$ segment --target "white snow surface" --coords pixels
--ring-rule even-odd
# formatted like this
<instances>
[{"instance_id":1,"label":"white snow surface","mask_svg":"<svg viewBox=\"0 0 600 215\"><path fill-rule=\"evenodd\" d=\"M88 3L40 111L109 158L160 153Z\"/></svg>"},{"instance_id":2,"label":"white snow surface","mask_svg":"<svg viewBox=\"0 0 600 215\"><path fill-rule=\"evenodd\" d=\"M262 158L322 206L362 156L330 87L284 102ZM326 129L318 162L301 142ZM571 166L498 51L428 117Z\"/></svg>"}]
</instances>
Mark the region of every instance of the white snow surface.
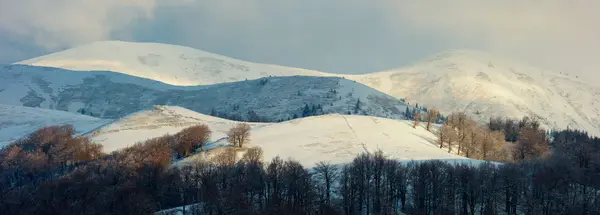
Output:
<instances>
[{"instance_id":1,"label":"white snow surface","mask_svg":"<svg viewBox=\"0 0 600 215\"><path fill-rule=\"evenodd\" d=\"M254 79L271 76L291 76L298 75L323 76L327 74L315 71L247 62L187 47L155 43L139 43L116 41L100 41L59 52L19 62L17 64L52 67L83 71L113 71L139 77L151 79L174 85L186 86L195 85L202 85L240 81L247 79Z\"/></svg>"},{"instance_id":2,"label":"white snow surface","mask_svg":"<svg viewBox=\"0 0 600 215\"><path fill-rule=\"evenodd\" d=\"M265 158L268 162L272 157L279 156L284 159L291 158L297 160L306 167L310 168L320 161L325 161L335 164L349 163L358 155L362 153L373 153L380 149L388 158L399 160L429 160L433 159L448 160L461 160L466 158L448 153L434 145L436 139L435 135L421 127L413 128L409 121L388 119L366 116L332 114L305 118L279 123L257 129L251 132L252 141L247 147L259 146L263 149Z\"/></svg>"},{"instance_id":3,"label":"white snow surface","mask_svg":"<svg viewBox=\"0 0 600 215\"><path fill-rule=\"evenodd\" d=\"M104 152L110 152L131 146L136 143L141 142L168 134L172 135L188 127L195 125L204 124L208 126L212 132L211 137L211 141L217 141L225 137L228 130L238 124L239 122L214 117L197 113L187 109L175 106L155 106L151 109L137 112L114 122L106 125L86 135L94 142L102 144ZM264 123L248 123L253 127L264 125Z\"/></svg>"},{"instance_id":4,"label":"white snow surface","mask_svg":"<svg viewBox=\"0 0 600 215\"><path fill-rule=\"evenodd\" d=\"M162 210L154 213L154 215L186 215L187 214L192 213L189 211L195 211L202 206L200 203L195 203L197 204L192 204L178 207ZM186 213L184 214L184 211L186 211Z\"/></svg>"},{"instance_id":5,"label":"white snow surface","mask_svg":"<svg viewBox=\"0 0 600 215\"><path fill-rule=\"evenodd\" d=\"M404 98L412 104L417 103L426 107L440 109L443 114L448 114L453 111L465 111L481 121L485 121L494 116L517 118L529 116L538 118L545 127L562 129L567 128L585 129L591 134L600 135L600 89L565 73L558 73L541 69L514 61L497 57L483 52L467 50L454 50L434 55L407 67L362 75L351 75L335 74L271 65L251 63L186 47L152 43L137 43L113 41L98 42L21 62L17 64L39 65L81 70L109 70L178 85L200 85L213 84L272 76L304 75L309 76L337 76L353 80L397 98Z\"/></svg>"},{"instance_id":6,"label":"white snow surface","mask_svg":"<svg viewBox=\"0 0 600 215\"><path fill-rule=\"evenodd\" d=\"M0 104L0 148L29 134L37 130L42 127L48 126L69 124L73 125L77 133L80 134L93 130L107 123L111 122L111 120L101 119L88 116L61 111L45 109L6 105Z\"/></svg>"},{"instance_id":7,"label":"white snow surface","mask_svg":"<svg viewBox=\"0 0 600 215\"><path fill-rule=\"evenodd\" d=\"M304 118L278 123L251 123L251 129L250 142L245 147L260 146L264 152L264 158L267 162L278 155L283 159L293 158L308 168L313 167L318 161L325 161L334 164L341 164L351 162L353 158L361 153L372 153L381 149L387 157L403 161L436 159L452 161L479 162L452 154L434 145L437 137L420 126L414 129L409 121L389 119L367 116L331 114ZM198 154L180 162L185 163L193 162L224 147L230 147L225 132L240 122L232 121L199 114L179 107L163 106L157 106L155 109L134 114L98 130L90 136L93 141L104 145L104 149L108 152L126 147L136 142L168 134L173 134L188 126L201 123L206 124L213 132L211 138L212 142L205 147L210 152Z\"/></svg>"},{"instance_id":8,"label":"white snow surface","mask_svg":"<svg viewBox=\"0 0 600 215\"><path fill-rule=\"evenodd\" d=\"M554 73L506 59L501 59L483 52L464 50L440 53L408 67L377 73L347 77L392 96L405 98L407 102L420 104L430 108L438 108L443 113L449 113L453 111L464 111L482 122L496 116L515 118L526 116L537 118L544 127L555 129L573 128L586 130L591 134L600 135L600 89L592 86L574 76L563 73Z\"/></svg>"}]
</instances>

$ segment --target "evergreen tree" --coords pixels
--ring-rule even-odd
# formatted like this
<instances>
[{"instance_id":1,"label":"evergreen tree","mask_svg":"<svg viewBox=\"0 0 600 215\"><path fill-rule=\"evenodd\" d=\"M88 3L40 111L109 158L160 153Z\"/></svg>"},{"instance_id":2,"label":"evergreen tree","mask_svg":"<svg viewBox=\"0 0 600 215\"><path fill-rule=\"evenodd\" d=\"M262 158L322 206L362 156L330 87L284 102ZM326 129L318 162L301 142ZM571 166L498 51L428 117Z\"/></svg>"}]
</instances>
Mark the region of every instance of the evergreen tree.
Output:
<instances>
[{"instance_id":1,"label":"evergreen tree","mask_svg":"<svg viewBox=\"0 0 600 215\"><path fill-rule=\"evenodd\" d=\"M304 109L303 107L302 117L304 117L309 116L310 112L310 108L309 108L308 104L305 104Z\"/></svg>"},{"instance_id":2,"label":"evergreen tree","mask_svg":"<svg viewBox=\"0 0 600 215\"><path fill-rule=\"evenodd\" d=\"M354 109L354 113L357 114L358 114L359 111L361 107L361 103L360 98L359 98L356 103Z\"/></svg>"}]
</instances>

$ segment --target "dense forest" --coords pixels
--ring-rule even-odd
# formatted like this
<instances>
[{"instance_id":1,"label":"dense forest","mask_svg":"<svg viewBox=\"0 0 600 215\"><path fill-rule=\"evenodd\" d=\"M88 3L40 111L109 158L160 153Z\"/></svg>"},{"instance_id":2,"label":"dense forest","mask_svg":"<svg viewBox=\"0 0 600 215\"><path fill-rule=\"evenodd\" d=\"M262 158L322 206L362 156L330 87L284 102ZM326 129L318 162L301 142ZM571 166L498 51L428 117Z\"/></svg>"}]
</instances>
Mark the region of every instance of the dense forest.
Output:
<instances>
[{"instance_id":1,"label":"dense forest","mask_svg":"<svg viewBox=\"0 0 600 215\"><path fill-rule=\"evenodd\" d=\"M151 214L157 211L187 205L185 214L400 214L508 214L600 214L600 147L598 139L580 131L572 130L545 132L533 121L526 119L513 121L492 119L486 127L471 125L469 120L460 114L452 114L442 128L446 133L441 135L453 135L450 142L441 141L441 147L461 147L461 154L468 152L484 157L486 132L496 133L495 141L510 145L510 150L497 150L489 156L496 157L495 153L506 152L511 158L502 163L487 162L482 164L466 163L453 164L442 161L421 161L403 162L387 159L382 152L358 155L350 164L319 163L315 168L307 169L296 161L277 158L263 162L261 148L243 149L243 143L249 134L247 126L241 125L229 131L235 149L224 150L209 160L203 160L189 165L173 166L173 162L201 150L211 133L206 125L193 126L175 134L156 138L110 154L103 154L100 146L80 137L75 137L72 126L54 126L40 129L27 137L0 150L0 211L4 214ZM237 158L236 150L247 150L243 157ZM479 139L470 137L473 132L483 136ZM509 132L518 130L515 140ZM544 151L539 148L542 143L546 144Z\"/></svg>"}]
</instances>

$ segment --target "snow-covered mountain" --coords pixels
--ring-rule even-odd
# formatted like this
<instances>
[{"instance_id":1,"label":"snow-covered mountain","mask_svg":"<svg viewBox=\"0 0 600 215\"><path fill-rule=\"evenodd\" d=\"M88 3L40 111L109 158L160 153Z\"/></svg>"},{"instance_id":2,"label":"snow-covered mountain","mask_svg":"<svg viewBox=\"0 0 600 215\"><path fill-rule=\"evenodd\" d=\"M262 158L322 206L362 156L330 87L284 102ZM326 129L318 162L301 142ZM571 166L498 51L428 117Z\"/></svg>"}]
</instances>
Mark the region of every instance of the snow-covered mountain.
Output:
<instances>
[{"instance_id":1,"label":"snow-covered mountain","mask_svg":"<svg viewBox=\"0 0 600 215\"><path fill-rule=\"evenodd\" d=\"M493 116L499 116L517 118L528 116L538 118L542 124L552 128L574 128L583 129L595 135L600 135L600 89L593 87L576 77L565 74L548 72L534 67L495 57L483 52L459 50L437 54L410 67L371 74L348 77L383 92L396 97L406 98L407 102L423 104L427 107L434 107L439 109L444 113L455 111L465 111L481 121L486 121Z\"/></svg>"},{"instance_id":2,"label":"snow-covered mountain","mask_svg":"<svg viewBox=\"0 0 600 215\"><path fill-rule=\"evenodd\" d=\"M309 115L332 113L351 113L393 118L402 118L407 106L404 102L356 82L338 77L293 76L260 78L261 79L202 86L174 86L148 79L111 72L79 72L54 68L19 65L0 67L0 104L19 105L77 112L101 118L118 118L157 105L170 105L181 106L197 112L228 118L251 121L279 121Z\"/></svg>"},{"instance_id":3,"label":"snow-covered mountain","mask_svg":"<svg viewBox=\"0 0 600 215\"><path fill-rule=\"evenodd\" d=\"M111 120L104 119L100 119L88 116L61 111L45 109L6 105L0 104L0 148L33 132L42 127L48 126L68 124L73 125L77 133L80 134L96 129L106 124L111 122Z\"/></svg>"},{"instance_id":4,"label":"snow-covered mountain","mask_svg":"<svg viewBox=\"0 0 600 215\"><path fill-rule=\"evenodd\" d=\"M255 79L262 77L303 75L308 76L341 76L358 82L397 98L404 98L412 104L417 103L425 106L438 108L445 114L455 111L465 111L483 121L495 116L503 116L517 118L528 116L539 118L543 125L553 128L576 128L588 130L592 134L600 135L600 90L575 77L551 72L477 51L462 50L450 51L435 55L408 67L363 75L353 75L331 74L307 70L246 62L185 47L161 44L108 41L98 42L21 62L17 64L40 65L79 70L109 70L177 85L203 85Z\"/></svg>"},{"instance_id":5,"label":"snow-covered mountain","mask_svg":"<svg viewBox=\"0 0 600 215\"><path fill-rule=\"evenodd\" d=\"M327 74L315 71L271 65L254 63L238 60L224 56L182 46L171 45L156 43L139 43L116 41L100 41L59 52L16 63L18 64L51 67L82 71L111 71L154 80L173 85L185 86L198 85L207 85L220 83L242 81L248 79L256 79L271 76L293 76L297 75L314 76L327 76Z\"/></svg>"}]
</instances>

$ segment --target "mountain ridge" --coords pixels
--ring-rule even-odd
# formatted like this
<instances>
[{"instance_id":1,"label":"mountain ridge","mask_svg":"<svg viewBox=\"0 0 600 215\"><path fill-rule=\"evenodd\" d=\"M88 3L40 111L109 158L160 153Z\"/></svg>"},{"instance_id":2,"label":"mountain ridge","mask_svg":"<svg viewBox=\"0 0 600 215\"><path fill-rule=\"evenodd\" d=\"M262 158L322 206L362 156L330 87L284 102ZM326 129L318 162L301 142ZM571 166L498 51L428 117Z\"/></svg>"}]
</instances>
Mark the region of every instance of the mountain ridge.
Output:
<instances>
[{"instance_id":1,"label":"mountain ridge","mask_svg":"<svg viewBox=\"0 0 600 215\"><path fill-rule=\"evenodd\" d=\"M447 56L442 55L430 59L427 64L419 64L415 66L366 75L355 76L351 78L395 97L403 96L409 102L418 102L429 107L435 107L446 113L453 111L465 111L481 121L485 121L495 116L518 118L525 116L536 118L544 125L550 128L575 128L587 130L598 135L600 130L600 90L566 74L555 74L530 66L519 67L510 61L496 60L485 57L473 60L472 55L453 55Z\"/></svg>"},{"instance_id":2,"label":"mountain ridge","mask_svg":"<svg viewBox=\"0 0 600 215\"><path fill-rule=\"evenodd\" d=\"M266 121L273 122L306 116L333 113L344 113L361 114L392 118L404 118L404 111L414 109L402 101L356 82L338 77L298 76L266 77L260 79L199 86L175 86L152 80L113 72L80 72L55 68L20 65L0 67L0 103L61 110L71 112L76 112L101 118L116 119L154 105L172 105L181 106L200 113L217 115L221 117L250 121Z\"/></svg>"},{"instance_id":3,"label":"mountain ridge","mask_svg":"<svg viewBox=\"0 0 600 215\"><path fill-rule=\"evenodd\" d=\"M482 123L495 116L515 118L526 116L537 118L541 121L543 126L554 129L575 128L587 130L600 136L600 90L575 77L561 73L554 73L521 63L497 57L487 53L473 50L453 50L432 55L409 66L361 75L336 74L272 65L247 62L219 55L209 55L210 61L199 60L183 61L185 65L196 65L195 69L171 67L162 67L162 73L174 76L166 78L141 73L136 75L164 82L176 82L188 85L192 83L202 85L257 79L263 77L274 77L298 75L328 77L340 77L360 83L399 99L403 99L412 104L418 103L427 107L439 109L446 115L454 111L465 111ZM65 52L78 53L77 57L64 56L64 51L17 63L34 65L61 66L51 63L61 59L84 59L87 54L93 59L102 59L110 55L105 52L88 52L75 48ZM101 46L108 43L107 47L118 45L131 48L121 48L121 55L132 55L123 60L123 64L146 65L135 58L160 52L162 48L143 51L151 48L136 50L136 47L149 45L145 43L116 42L96 42L91 46ZM206 52L189 48L177 51L180 46L150 43L150 47L159 46L169 51L159 56L177 56L181 53L197 51L205 54L189 54L189 56L207 56ZM129 73L126 69L120 73ZM119 62L118 55L115 61Z\"/></svg>"}]
</instances>

